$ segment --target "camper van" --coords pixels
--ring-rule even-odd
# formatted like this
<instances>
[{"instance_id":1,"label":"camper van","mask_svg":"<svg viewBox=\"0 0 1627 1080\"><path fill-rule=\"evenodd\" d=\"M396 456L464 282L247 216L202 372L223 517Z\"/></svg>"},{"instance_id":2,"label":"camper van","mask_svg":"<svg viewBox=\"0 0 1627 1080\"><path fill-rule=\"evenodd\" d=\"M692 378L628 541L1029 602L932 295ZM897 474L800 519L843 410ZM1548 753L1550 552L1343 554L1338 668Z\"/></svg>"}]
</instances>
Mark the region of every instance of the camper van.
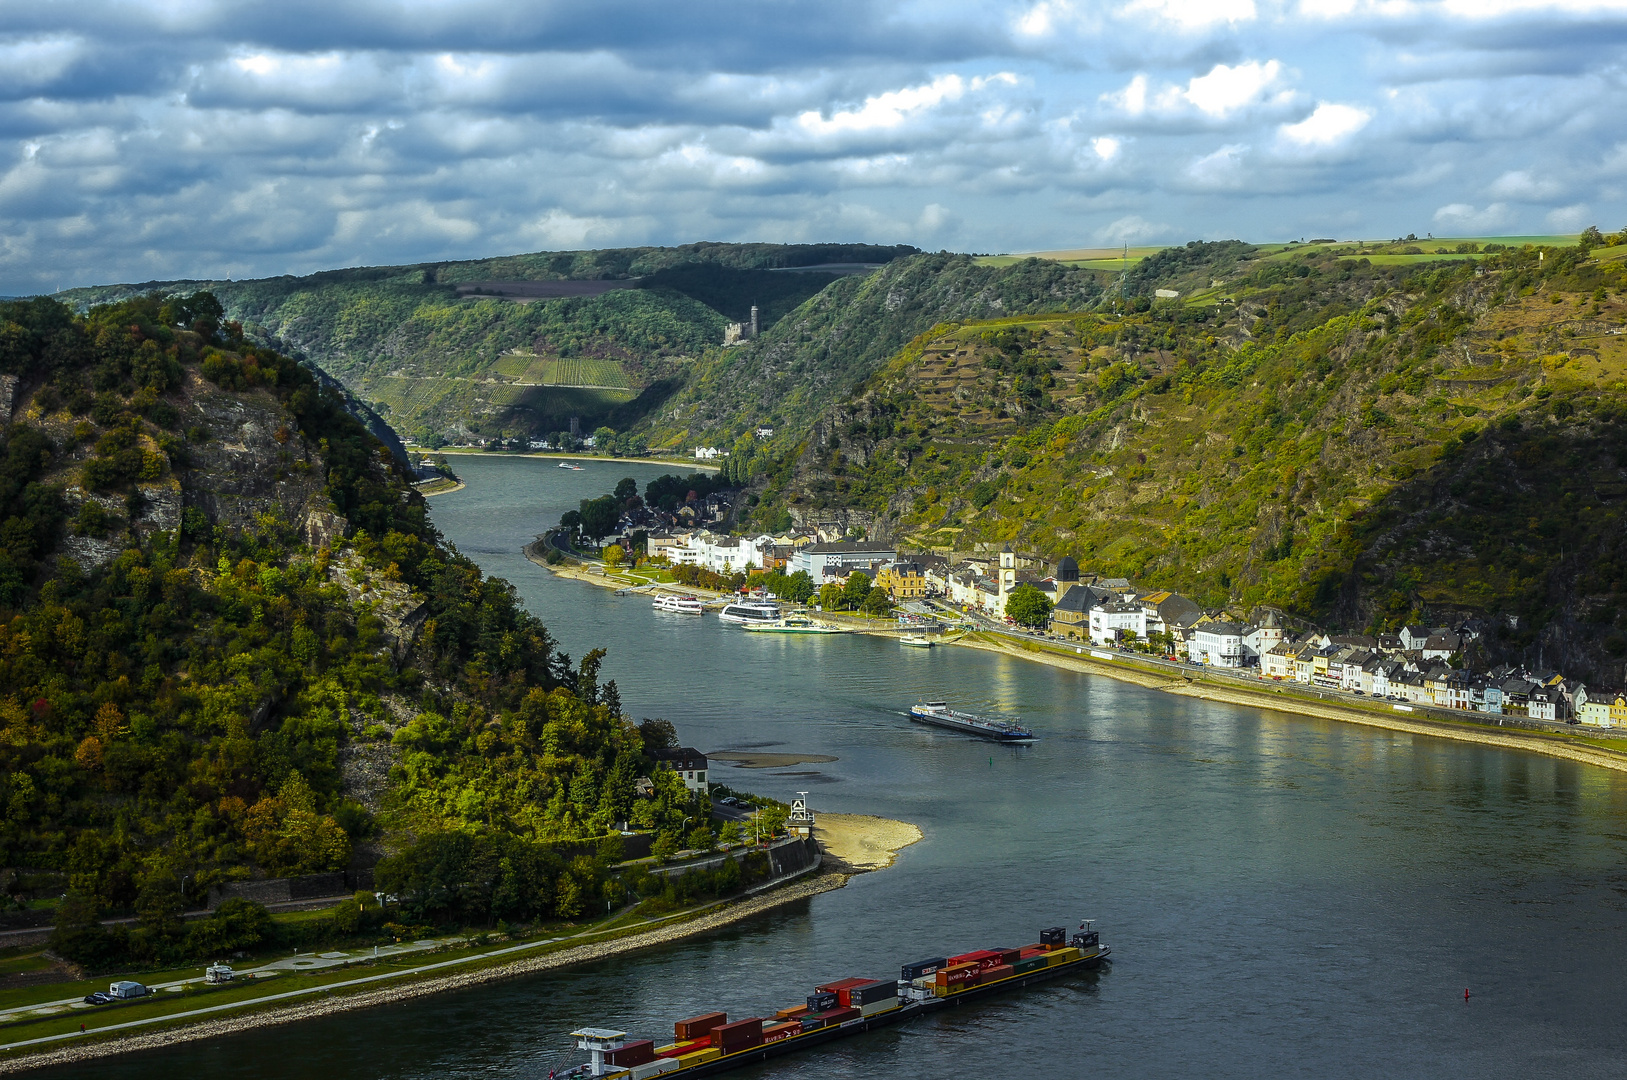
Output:
<instances>
[{"instance_id":1,"label":"camper van","mask_svg":"<svg viewBox=\"0 0 1627 1080\"><path fill-rule=\"evenodd\" d=\"M132 999L142 997L150 993L149 988L139 982L129 981L120 981L110 984L109 995L116 999Z\"/></svg>"}]
</instances>

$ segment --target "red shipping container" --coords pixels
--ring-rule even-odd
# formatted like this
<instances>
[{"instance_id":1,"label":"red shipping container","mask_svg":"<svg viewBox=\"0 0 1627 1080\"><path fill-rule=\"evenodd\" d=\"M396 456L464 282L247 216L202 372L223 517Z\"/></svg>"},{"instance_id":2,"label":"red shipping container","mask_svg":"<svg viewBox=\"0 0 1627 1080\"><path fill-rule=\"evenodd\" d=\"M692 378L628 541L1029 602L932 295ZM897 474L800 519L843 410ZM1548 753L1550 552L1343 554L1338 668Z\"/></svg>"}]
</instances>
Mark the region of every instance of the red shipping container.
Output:
<instances>
[{"instance_id":1,"label":"red shipping container","mask_svg":"<svg viewBox=\"0 0 1627 1080\"><path fill-rule=\"evenodd\" d=\"M870 983L875 980L864 978L850 978L820 985L815 987L816 993L838 993L852 986Z\"/></svg>"},{"instance_id":2,"label":"red shipping container","mask_svg":"<svg viewBox=\"0 0 1627 1080\"><path fill-rule=\"evenodd\" d=\"M861 1016L860 1010L852 1008L845 1008L830 1011L825 1014L827 1025L837 1024Z\"/></svg>"},{"instance_id":3,"label":"red shipping container","mask_svg":"<svg viewBox=\"0 0 1627 1080\"><path fill-rule=\"evenodd\" d=\"M764 1045L772 1043L800 1034L802 1030L802 1023L795 1021L783 1023L765 1025L762 1032Z\"/></svg>"},{"instance_id":4,"label":"red shipping container","mask_svg":"<svg viewBox=\"0 0 1627 1080\"><path fill-rule=\"evenodd\" d=\"M974 981L980 969L976 962L959 964L941 969L936 974L936 985L946 987L957 985L961 983Z\"/></svg>"},{"instance_id":5,"label":"red shipping container","mask_svg":"<svg viewBox=\"0 0 1627 1080\"><path fill-rule=\"evenodd\" d=\"M656 1057L673 1058L710 1047L710 1039L709 1034L699 1039L676 1041L671 1049L657 1052Z\"/></svg>"},{"instance_id":6,"label":"red shipping container","mask_svg":"<svg viewBox=\"0 0 1627 1080\"><path fill-rule=\"evenodd\" d=\"M1045 945L1031 945L1020 950L1019 959L1026 959L1036 956L1045 955L1049 950Z\"/></svg>"},{"instance_id":7,"label":"red shipping container","mask_svg":"<svg viewBox=\"0 0 1627 1080\"><path fill-rule=\"evenodd\" d=\"M798 1019L812 1011L804 1004L796 1006L780 1009L776 1011L775 1016L777 1020L782 1020Z\"/></svg>"},{"instance_id":8,"label":"red shipping container","mask_svg":"<svg viewBox=\"0 0 1627 1080\"><path fill-rule=\"evenodd\" d=\"M606 1057L609 1063L624 1068L629 1068L652 1061L655 1057L655 1046L652 1039L624 1044L620 1049L608 1053Z\"/></svg>"},{"instance_id":9,"label":"red shipping container","mask_svg":"<svg viewBox=\"0 0 1627 1080\"><path fill-rule=\"evenodd\" d=\"M751 1018L719 1026L711 1030L711 1046L730 1052L762 1045L762 1023L761 1018Z\"/></svg>"},{"instance_id":10,"label":"red shipping container","mask_svg":"<svg viewBox=\"0 0 1627 1080\"><path fill-rule=\"evenodd\" d=\"M726 1012L715 1012L676 1022L674 1029L676 1042L698 1039L706 1039L711 1030L726 1023Z\"/></svg>"},{"instance_id":11,"label":"red shipping container","mask_svg":"<svg viewBox=\"0 0 1627 1080\"><path fill-rule=\"evenodd\" d=\"M989 957L998 955L995 950L983 949L948 958L946 966L951 966L968 963L977 963Z\"/></svg>"},{"instance_id":12,"label":"red shipping container","mask_svg":"<svg viewBox=\"0 0 1627 1080\"><path fill-rule=\"evenodd\" d=\"M999 964L1014 964L1020 957L1020 950L1014 949L997 949L991 951L999 954Z\"/></svg>"},{"instance_id":13,"label":"red shipping container","mask_svg":"<svg viewBox=\"0 0 1627 1080\"><path fill-rule=\"evenodd\" d=\"M1015 974L1014 968L1007 963L982 970L979 976L979 983L987 983L1011 976Z\"/></svg>"}]
</instances>

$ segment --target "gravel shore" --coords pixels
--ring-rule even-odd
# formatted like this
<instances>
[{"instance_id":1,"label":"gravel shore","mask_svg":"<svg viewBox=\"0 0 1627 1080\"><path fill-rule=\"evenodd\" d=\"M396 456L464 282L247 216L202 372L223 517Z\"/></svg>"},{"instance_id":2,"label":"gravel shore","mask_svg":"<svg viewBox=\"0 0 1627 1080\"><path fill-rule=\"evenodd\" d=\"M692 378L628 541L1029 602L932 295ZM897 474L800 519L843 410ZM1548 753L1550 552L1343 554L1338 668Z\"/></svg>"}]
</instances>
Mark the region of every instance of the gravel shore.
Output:
<instances>
[{"instance_id":1,"label":"gravel shore","mask_svg":"<svg viewBox=\"0 0 1627 1080\"><path fill-rule=\"evenodd\" d=\"M157 1049L191 1041L219 1037L249 1030L296 1022L343 1011L368 1008L495 981L595 961L707 933L780 906L844 886L849 876L843 873L820 873L687 921L679 922L602 943L588 944L488 968L397 985L345 996L323 997L297 1005L278 1007L218 1020L210 1020L142 1034L77 1045L71 1044L44 1052L0 1060L0 1076L38 1068L71 1064L130 1052Z\"/></svg>"}]
</instances>

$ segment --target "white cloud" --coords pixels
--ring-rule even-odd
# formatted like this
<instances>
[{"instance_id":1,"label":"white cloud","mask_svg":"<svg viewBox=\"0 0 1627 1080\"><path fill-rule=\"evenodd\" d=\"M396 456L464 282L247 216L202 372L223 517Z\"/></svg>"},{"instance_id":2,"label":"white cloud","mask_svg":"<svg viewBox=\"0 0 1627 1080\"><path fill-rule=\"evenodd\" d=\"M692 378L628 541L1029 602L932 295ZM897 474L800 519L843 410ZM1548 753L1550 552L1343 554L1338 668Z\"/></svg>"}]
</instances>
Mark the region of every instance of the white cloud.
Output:
<instances>
[{"instance_id":1,"label":"white cloud","mask_svg":"<svg viewBox=\"0 0 1627 1080\"><path fill-rule=\"evenodd\" d=\"M1102 95L1102 101L1133 116L1149 113L1173 114L1191 107L1213 119L1222 119L1239 110L1260 100L1263 94L1277 82L1282 70L1282 64L1275 59L1265 62L1251 60L1232 66L1216 63L1207 74L1190 78L1185 86L1167 85L1155 90L1144 73L1138 73L1122 89Z\"/></svg>"},{"instance_id":2,"label":"white cloud","mask_svg":"<svg viewBox=\"0 0 1627 1080\"><path fill-rule=\"evenodd\" d=\"M1241 180L1243 159L1249 148L1246 144L1228 144L1197 160L1187 167L1186 172L1189 177L1201 186L1216 187L1232 186Z\"/></svg>"},{"instance_id":3,"label":"white cloud","mask_svg":"<svg viewBox=\"0 0 1627 1080\"><path fill-rule=\"evenodd\" d=\"M1539 201L1551 198L1560 193L1563 186L1551 178L1535 177L1530 170L1512 170L1504 173L1487 188L1488 192L1495 197L1525 201Z\"/></svg>"},{"instance_id":4,"label":"white cloud","mask_svg":"<svg viewBox=\"0 0 1627 1080\"><path fill-rule=\"evenodd\" d=\"M1505 203L1493 203L1480 210L1467 203L1454 203L1439 207L1432 216L1435 222L1448 228L1469 233L1484 233L1508 227L1513 224L1514 216Z\"/></svg>"},{"instance_id":5,"label":"white cloud","mask_svg":"<svg viewBox=\"0 0 1627 1080\"><path fill-rule=\"evenodd\" d=\"M1099 242L1119 245L1153 239L1168 234L1169 225L1150 222L1138 215L1128 215L1117 219L1095 231L1094 236Z\"/></svg>"},{"instance_id":6,"label":"white cloud","mask_svg":"<svg viewBox=\"0 0 1627 1080\"><path fill-rule=\"evenodd\" d=\"M1100 136L1091 140L1091 147L1098 158L1104 162L1113 160L1120 152L1123 146L1120 139L1110 136Z\"/></svg>"},{"instance_id":7,"label":"white cloud","mask_svg":"<svg viewBox=\"0 0 1627 1080\"><path fill-rule=\"evenodd\" d=\"M1590 211L1587 204L1574 204L1552 210L1546 216L1546 220L1550 227L1559 232L1577 232L1587 225Z\"/></svg>"},{"instance_id":8,"label":"white cloud","mask_svg":"<svg viewBox=\"0 0 1627 1080\"><path fill-rule=\"evenodd\" d=\"M1254 0L1133 0L1125 9L1130 14L1155 14L1186 29L1197 29L1220 23L1236 23L1252 21L1257 16Z\"/></svg>"},{"instance_id":9,"label":"white cloud","mask_svg":"<svg viewBox=\"0 0 1627 1080\"><path fill-rule=\"evenodd\" d=\"M1219 63L1206 75L1191 79L1183 96L1203 113L1214 117L1222 117L1256 100L1262 92L1275 82L1281 70L1281 65L1276 59L1263 64L1253 60L1231 67Z\"/></svg>"},{"instance_id":10,"label":"white cloud","mask_svg":"<svg viewBox=\"0 0 1627 1080\"><path fill-rule=\"evenodd\" d=\"M944 103L958 100L969 91L976 91L990 85L1014 85L1019 81L1014 74L1002 72L995 75L967 80L956 74L944 75L925 85L884 92L867 98L862 106L856 109L837 111L827 119L819 110L804 111L797 119L798 126L808 133L821 136L898 128L908 120Z\"/></svg>"},{"instance_id":11,"label":"white cloud","mask_svg":"<svg viewBox=\"0 0 1627 1080\"><path fill-rule=\"evenodd\" d=\"M1357 133L1371 121L1372 114L1369 110L1349 105L1325 102L1320 104L1310 116L1297 123L1281 125L1278 129L1280 136L1289 143L1302 148L1325 148L1341 143Z\"/></svg>"}]
</instances>

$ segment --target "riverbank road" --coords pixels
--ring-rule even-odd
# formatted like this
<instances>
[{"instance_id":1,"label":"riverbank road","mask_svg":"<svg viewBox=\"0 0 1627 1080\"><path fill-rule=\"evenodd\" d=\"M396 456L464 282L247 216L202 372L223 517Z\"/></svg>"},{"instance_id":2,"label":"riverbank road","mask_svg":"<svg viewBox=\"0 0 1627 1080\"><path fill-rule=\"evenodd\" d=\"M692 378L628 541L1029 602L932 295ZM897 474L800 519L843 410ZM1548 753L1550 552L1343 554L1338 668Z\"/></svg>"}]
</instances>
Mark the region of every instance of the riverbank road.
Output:
<instances>
[{"instance_id":1,"label":"riverbank road","mask_svg":"<svg viewBox=\"0 0 1627 1080\"><path fill-rule=\"evenodd\" d=\"M286 973L314 971L377 959L386 959L412 953L466 945L469 939L458 937L447 937L399 943L362 950L296 954L262 965L236 971L236 981L262 980ZM0 1013L0 1024L53 1016L77 1010L106 1012L111 1006L86 1004L81 996L35 1003ZM180 992L188 985L205 983L205 976L198 976L152 984L148 988L155 994ZM534 946L560 940L556 938L527 944Z\"/></svg>"}]
</instances>

